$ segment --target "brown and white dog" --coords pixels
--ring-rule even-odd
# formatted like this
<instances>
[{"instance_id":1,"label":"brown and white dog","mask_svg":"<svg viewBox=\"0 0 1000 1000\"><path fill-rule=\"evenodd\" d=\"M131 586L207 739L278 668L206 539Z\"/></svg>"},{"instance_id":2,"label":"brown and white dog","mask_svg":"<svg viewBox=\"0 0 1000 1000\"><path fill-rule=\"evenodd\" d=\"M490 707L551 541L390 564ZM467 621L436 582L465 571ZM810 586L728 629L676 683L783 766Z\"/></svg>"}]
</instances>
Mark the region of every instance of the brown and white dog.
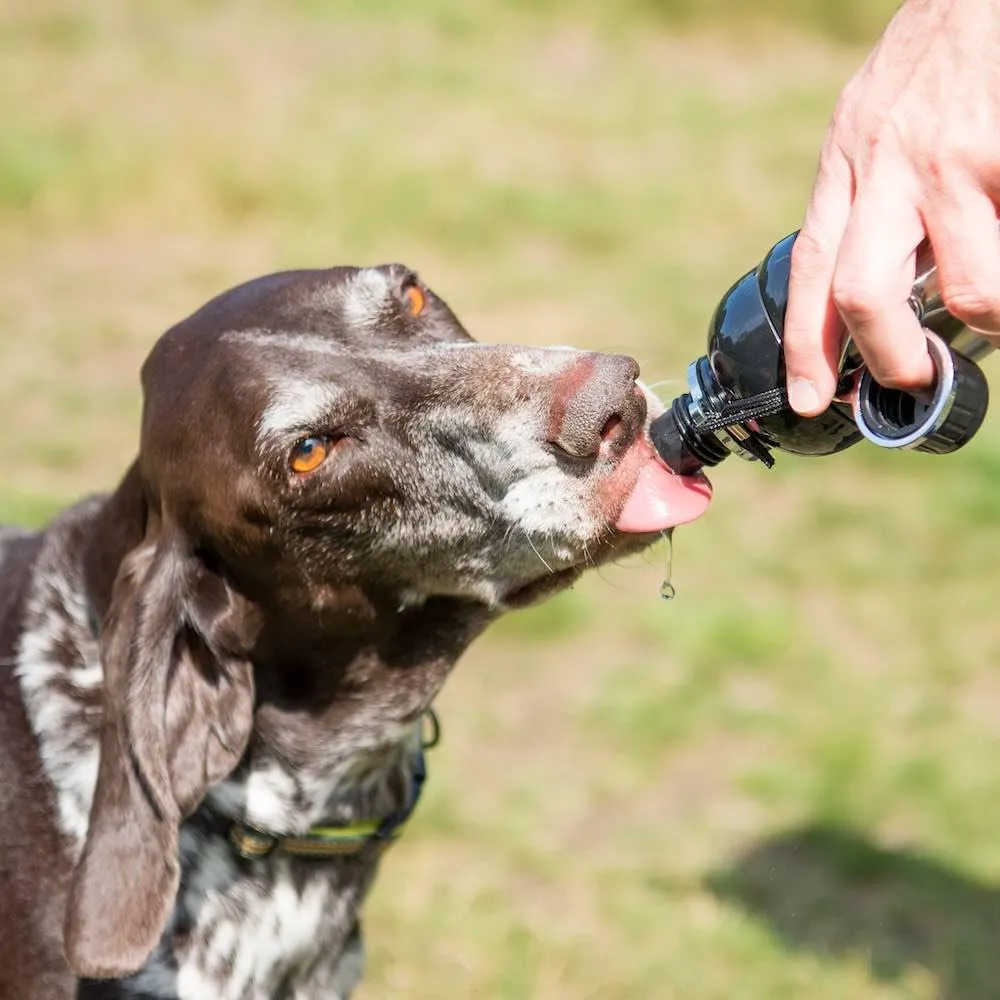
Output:
<instances>
[{"instance_id":1,"label":"brown and white dog","mask_svg":"<svg viewBox=\"0 0 1000 1000\"><path fill-rule=\"evenodd\" d=\"M329 1000L348 997L363 972L358 913L384 845L413 804L422 776L421 721L459 655L496 616L564 589L587 567L640 549L708 506L707 481L674 476L655 460L645 435L656 401L638 383L632 359L578 351L475 344L445 304L403 266L280 273L231 289L160 338L143 368L144 405L139 455L115 493L72 506L40 533L0 530L0 997L11 1000L174 998L181 1000Z\"/></svg>"}]
</instances>

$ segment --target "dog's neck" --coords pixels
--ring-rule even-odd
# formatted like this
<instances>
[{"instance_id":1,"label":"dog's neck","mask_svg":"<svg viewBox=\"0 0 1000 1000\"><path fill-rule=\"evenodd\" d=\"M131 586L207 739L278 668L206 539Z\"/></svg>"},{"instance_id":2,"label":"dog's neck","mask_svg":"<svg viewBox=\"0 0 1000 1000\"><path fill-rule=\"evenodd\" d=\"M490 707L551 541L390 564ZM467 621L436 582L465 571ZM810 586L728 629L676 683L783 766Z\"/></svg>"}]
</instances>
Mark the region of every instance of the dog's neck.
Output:
<instances>
[{"instance_id":1,"label":"dog's neck","mask_svg":"<svg viewBox=\"0 0 1000 1000\"><path fill-rule=\"evenodd\" d=\"M349 823L381 817L397 809L409 793L413 756L418 747L420 722L459 656L489 622L493 614L474 602L440 597L404 609L385 595L373 596L356 587L345 590L323 613L298 621L279 606L263 610L261 631L252 654L256 692L254 725L248 749L237 770L208 794L208 805L226 817L278 835L302 833L316 824ZM90 529L81 540L81 581L91 618L99 621L107 610L117 567L130 549L142 539L145 515L138 469L133 465L117 490L92 511Z\"/></svg>"},{"instance_id":2,"label":"dog's neck","mask_svg":"<svg viewBox=\"0 0 1000 1000\"><path fill-rule=\"evenodd\" d=\"M381 619L378 633L356 633L338 641L281 651L280 645L264 641L261 648L275 651L255 661L257 700L254 730L243 767L209 798L219 809L239 810L250 825L278 834L299 833L316 824L344 824L381 818L398 809L409 795L414 756L419 751L421 721L461 653L489 620L483 613L461 601L439 600Z\"/></svg>"}]
</instances>

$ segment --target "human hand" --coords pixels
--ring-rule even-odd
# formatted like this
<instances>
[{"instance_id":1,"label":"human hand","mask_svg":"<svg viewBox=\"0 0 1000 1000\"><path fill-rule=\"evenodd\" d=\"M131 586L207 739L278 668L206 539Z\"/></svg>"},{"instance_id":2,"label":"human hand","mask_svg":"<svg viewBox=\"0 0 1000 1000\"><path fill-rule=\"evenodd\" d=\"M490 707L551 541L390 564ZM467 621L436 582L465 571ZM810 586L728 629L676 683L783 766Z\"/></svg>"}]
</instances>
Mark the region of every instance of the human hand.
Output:
<instances>
[{"instance_id":1,"label":"human hand","mask_svg":"<svg viewBox=\"0 0 1000 1000\"><path fill-rule=\"evenodd\" d=\"M907 302L915 275L916 251L926 238L931 244L945 306L966 324L985 333L1000 334L1000 233L996 213L1000 194L1000 4L997 0L906 0L869 57L844 90L827 133L805 222L793 248L789 299L783 338L791 406L802 415L813 416L825 410L833 396L845 330L852 337L875 379L885 386L917 390L933 383L934 371L922 329Z\"/></svg>"}]
</instances>

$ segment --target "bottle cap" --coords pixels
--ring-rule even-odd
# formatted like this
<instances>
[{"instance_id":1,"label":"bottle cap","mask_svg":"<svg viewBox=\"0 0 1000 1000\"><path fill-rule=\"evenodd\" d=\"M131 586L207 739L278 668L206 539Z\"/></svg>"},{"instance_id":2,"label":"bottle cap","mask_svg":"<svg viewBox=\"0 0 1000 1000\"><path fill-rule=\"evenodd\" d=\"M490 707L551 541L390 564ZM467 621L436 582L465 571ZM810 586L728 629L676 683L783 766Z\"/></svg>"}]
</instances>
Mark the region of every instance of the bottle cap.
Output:
<instances>
[{"instance_id":1,"label":"bottle cap","mask_svg":"<svg viewBox=\"0 0 1000 1000\"><path fill-rule=\"evenodd\" d=\"M926 330L928 347L937 375L931 395L928 400L902 390L885 388L875 381L867 369L861 370L852 401L855 422L865 439L883 448L904 448L932 454L947 454L965 445L980 428L988 408L989 396L988 384L982 371L975 362L951 349L936 333Z\"/></svg>"}]
</instances>

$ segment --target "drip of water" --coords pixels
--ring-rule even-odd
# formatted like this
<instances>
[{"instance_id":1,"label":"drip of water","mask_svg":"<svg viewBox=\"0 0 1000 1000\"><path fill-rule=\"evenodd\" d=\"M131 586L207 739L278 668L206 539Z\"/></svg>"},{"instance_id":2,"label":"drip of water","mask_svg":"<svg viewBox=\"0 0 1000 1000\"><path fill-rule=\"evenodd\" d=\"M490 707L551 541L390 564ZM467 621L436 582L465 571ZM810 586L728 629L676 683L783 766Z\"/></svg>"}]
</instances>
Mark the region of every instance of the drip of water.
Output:
<instances>
[{"instance_id":1,"label":"drip of water","mask_svg":"<svg viewBox=\"0 0 1000 1000\"><path fill-rule=\"evenodd\" d=\"M661 599L666 600L672 600L676 595L676 590L671 581L673 549L672 532L664 532L664 537L666 545L666 557L665 574L659 590Z\"/></svg>"}]
</instances>

